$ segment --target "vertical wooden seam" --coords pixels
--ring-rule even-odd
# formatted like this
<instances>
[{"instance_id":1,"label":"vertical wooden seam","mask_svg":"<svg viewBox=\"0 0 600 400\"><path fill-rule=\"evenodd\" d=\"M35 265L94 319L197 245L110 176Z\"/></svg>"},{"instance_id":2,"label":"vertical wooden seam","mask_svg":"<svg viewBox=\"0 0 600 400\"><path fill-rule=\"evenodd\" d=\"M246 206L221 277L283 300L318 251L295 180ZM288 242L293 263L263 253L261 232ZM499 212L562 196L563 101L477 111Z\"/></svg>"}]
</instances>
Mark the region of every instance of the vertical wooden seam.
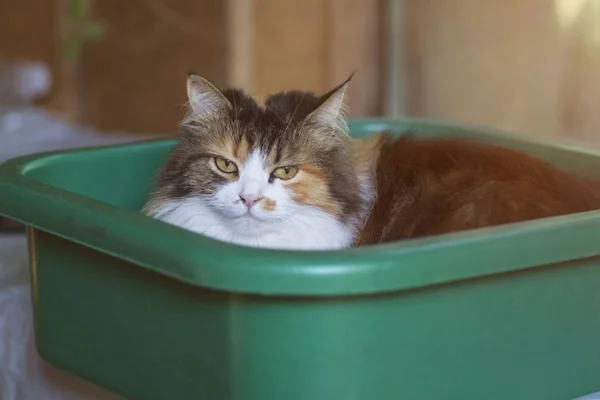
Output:
<instances>
[{"instance_id":1,"label":"vertical wooden seam","mask_svg":"<svg viewBox=\"0 0 600 400\"><path fill-rule=\"evenodd\" d=\"M231 86L233 85L243 87L245 91L252 93L254 85L254 0L228 0L227 7L226 18L227 48L228 46L227 62L226 85Z\"/></svg>"},{"instance_id":2,"label":"vertical wooden seam","mask_svg":"<svg viewBox=\"0 0 600 400\"><path fill-rule=\"evenodd\" d=\"M53 80L53 85L60 84L59 88L56 94L56 102L58 107L58 111L68 122L79 122L81 117L80 102L80 57L76 60L66 59L65 52L64 41L70 34L71 22L68 18L69 12L69 4L68 0L58 0L56 6L56 22L58 26L56 62L56 76Z\"/></svg>"},{"instance_id":3,"label":"vertical wooden seam","mask_svg":"<svg viewBox=\"0 0 600 400\"><path fill-rule=\"evenodd\" d=\"M424 112L423 68L424 68L422 56L423 46L421 35L418 24L422 17L423 7L413 2L408 1L404 11L405 19L404 38L403 42L404 46L405 72L404 98L405 116L421 116Z\"/></svg>"},{"instance_id":4,"label":"vertical wooden seam","mask_svg":"<svg viewBox=\"0 0 600 400\"><path fill-rule=\"evenodd\" d=\"M335 78L334 70L334 66L336 54L335 46L336 38L336 21L335 4L337 0L322 1L323 11L323 16L322 23L324 24L323 29L324 38L323 39L323 75L321 84L324 92L328 91Z\"/></svg>"},{"instance_id":5,"label":"vertical wooden seam","mask_svg":"<svg viewBox=\"0 0 600 400\"><path fill-rule=\"evenodd\" d=\"M405 102L407 90L405 75L406 71L405 59L406 55L405 46L407 29L405 27L405 21L406 9L405 0L387 0L387 27L386 31L387 35L387 72L386 109L385 111L388 117L398 117L406 114L406 106Z\"/></svg>"}]
</instances>

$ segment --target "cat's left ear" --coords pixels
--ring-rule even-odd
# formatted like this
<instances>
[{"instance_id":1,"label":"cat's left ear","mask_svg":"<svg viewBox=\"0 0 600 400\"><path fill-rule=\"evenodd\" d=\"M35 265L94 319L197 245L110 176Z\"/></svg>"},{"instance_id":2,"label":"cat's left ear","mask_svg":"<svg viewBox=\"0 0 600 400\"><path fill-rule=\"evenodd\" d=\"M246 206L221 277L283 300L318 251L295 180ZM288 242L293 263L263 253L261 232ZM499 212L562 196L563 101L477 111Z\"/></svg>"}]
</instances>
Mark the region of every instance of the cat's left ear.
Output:
<instances>
[{"instance_id":1,"label":"cat's left ear","mask_svg":"<svg viewBox=\"0 0 600 400\"><path fill-rule=\"evenodd\" d=\"M195 116L209 116L217 114L231 107L231 104L219 90L214 85L204 78L194 73L189 73L187 81L187 93L190 106Z\"/></svg>"},{"instance_id":2,"label":"cat's left ear","mask_svg":"<svg viewBox=\"0 0 600 400\"><path fill-rule=\"evenodd\" d=\"M323 96L325 99L321 105L314 111L307 116L307 120L322 125L330 126L337 130L347 132L346 117L345 96L346 90L354 74L351 74L345 81Z\"/></svg>"}]
</instances>

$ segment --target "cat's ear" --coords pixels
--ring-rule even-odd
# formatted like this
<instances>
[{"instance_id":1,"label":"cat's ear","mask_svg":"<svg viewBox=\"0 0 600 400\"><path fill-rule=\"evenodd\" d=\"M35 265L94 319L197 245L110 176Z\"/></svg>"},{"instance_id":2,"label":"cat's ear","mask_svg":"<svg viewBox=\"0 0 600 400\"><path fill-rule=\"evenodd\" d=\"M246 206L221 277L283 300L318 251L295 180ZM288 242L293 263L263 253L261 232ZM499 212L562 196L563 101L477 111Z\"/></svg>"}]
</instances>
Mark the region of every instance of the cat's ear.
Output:
<instances>
[{"instance_id":1,"label":"cat's ear","mask_svg":"<svg viewBox=\"0 0 600 400\"><path fill-rule=\"evenodd\" d=\"M307 120L322 125L330 126L341 131L347 131L345 98L346 90L354 74L351 74L345 81L323 96L324 100L320 106L314 111L308 115Z\"/></svg>"},{"instance_id":2,"label":"cat's ear","mask_svg":"<svg viewBox=\"0 0 600 400\"><path fill-rule=\"evenodd\" d=\"M198 117L214 115L230 108L231 104L225 97L212 83L198 75L190 73L187 79L187 93L189 102L193 115Z\"/></svg>"}]
</instances>

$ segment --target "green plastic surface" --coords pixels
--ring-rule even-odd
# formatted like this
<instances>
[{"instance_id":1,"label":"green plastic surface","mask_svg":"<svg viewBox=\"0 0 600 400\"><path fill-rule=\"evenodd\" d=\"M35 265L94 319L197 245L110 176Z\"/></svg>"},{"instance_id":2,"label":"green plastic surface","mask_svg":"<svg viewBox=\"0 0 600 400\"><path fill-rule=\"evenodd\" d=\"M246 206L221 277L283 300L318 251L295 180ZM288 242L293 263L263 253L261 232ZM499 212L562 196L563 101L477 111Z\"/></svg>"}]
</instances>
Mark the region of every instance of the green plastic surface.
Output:
<instances>
[{"instance_id":1,"label":"green plastic surface","mask_svg":"<svg viewBox=\"0 0 600 400\"><path fill-rule=\"evenodd\" d=\"M0 214L28 224L37 348L46 361L131 399L285 400L385 400L389 399L532 400L566 400L600 390L600 211L357 249L308 253L249 249L215 241L140 215L155 173L174 144L173 139L21 157L0 166ZM462 136L529 151L568 169L600 178L600 155L584 149L541 143L495 132L418 120L376 120L351 120L352 135L362 136L387 128L399 134L410 129L422 137L441 135Z\"/></svg>"}]
</instances>

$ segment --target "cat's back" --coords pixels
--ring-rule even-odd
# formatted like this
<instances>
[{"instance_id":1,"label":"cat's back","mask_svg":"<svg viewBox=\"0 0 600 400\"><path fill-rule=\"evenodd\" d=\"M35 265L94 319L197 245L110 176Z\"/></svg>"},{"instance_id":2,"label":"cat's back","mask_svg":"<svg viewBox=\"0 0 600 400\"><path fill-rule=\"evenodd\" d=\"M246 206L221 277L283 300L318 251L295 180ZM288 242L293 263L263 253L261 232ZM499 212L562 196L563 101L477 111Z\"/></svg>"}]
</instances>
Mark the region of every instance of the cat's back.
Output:
<instances>
[{"instance_id":1,"label":"cat's back","mask_svg":"<svg viewBox=\"0 0 600 400\"><path fill-rule=\"evenodd\" d=\"M482 227L591 210L600 208L600 184L561 170L549 163L520 151L467 140L451 138L417 139L409 135L396 140L386 137L381 146L376 171L376 176L378 198L358 242L362 244L376 243Z\"/></svg>"},{"instance_id":2,"label":"cat's back","mask_svg":"<svg viewBox=\"0 0 600 400\"><path fill-rule=\"evenodd\" d=\"M378 165L379 172L392 171L396 174L404 174L408 176L415 176L415 172L436 175L440 177L447 173L458 172L475 172L493 178L507 180L514 179L519 180L552 170L558 170L554 166L533 156L517 150L459 138L439 138L419 139L410 134L397 139L387 136L385 142L380 148L380 155Z\"/></svg>"}]
</instances>

